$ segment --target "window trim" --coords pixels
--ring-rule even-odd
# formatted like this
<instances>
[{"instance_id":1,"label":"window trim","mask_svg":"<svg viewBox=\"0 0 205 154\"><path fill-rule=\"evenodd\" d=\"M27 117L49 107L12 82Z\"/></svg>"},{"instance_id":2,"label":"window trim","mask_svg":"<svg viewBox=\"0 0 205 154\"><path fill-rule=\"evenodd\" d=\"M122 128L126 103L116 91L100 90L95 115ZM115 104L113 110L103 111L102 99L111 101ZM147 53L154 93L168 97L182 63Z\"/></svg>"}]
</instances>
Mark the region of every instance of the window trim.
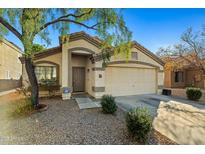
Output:
<instances>
[{"instance_id":1,"label":"window trim","mask_svg":"<svg viewBox=\"0 0 205 154\"><path fill-rule=\"evenodd\" d=\"M42 74L44 77L47 77L47 71L48 71L46 68L49 68L50 69L50 68L55 68L56 69L56 77L55 78L56 78L56 80L55 80L55 84L57 84L57 67L55 65L54 66L45 66L45 65L44 66L43 65L37 65L35 68L35 69L37 68L42 68L40 69L41 72L43 70L43 72L42 72L43 74ZM41 84L41 81L40 84ZM41 70L41 69L43 69ZM36 70L35 70L36 71ZM47 79L46 79L47 80ZM39 80L38 80L39 81Z\"/></svg>"},{"instance_id":2,"label":"window trim","mask_svg":"<svg viewBox=\"0 0 205 154\"><path fill-rule=\"evenodd\" d=\"M59 78L60 76L59 67L60 69L59 64L49 61L38 61L34 63L35 67L39 67L37 66L42 67L43 66L44 68L43 64L50 64L55 66L56 68L56 84L59 85L60 85Z\"/></svg>"}]
</instances>

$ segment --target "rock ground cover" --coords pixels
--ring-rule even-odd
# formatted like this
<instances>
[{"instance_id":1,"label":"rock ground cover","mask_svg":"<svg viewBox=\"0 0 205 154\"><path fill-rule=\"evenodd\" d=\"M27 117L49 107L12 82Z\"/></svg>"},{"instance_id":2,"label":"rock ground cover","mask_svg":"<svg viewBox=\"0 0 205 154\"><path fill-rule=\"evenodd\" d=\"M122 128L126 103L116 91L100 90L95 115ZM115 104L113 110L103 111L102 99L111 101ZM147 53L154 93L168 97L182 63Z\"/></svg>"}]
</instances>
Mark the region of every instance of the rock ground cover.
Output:
<instances>
[{"instance_id":1,"label":"rock ground cover","mask_svg":"<svg viewBox=\"0 0 205 154\"><path fill-rule=\"evenodd\" d=\"M62 101L61 98L53 98L51 99L42 99L40 102L48 105L48 110L43 112L33 114L29 116L25 117L12 118L8 117L7 112L8 107L9 107L7 103L0 103L0 116L3 120L0 120L0 144L112 144L138 144L137 142L132 140L132 139L127 132L125 120L125 114L122 110L118 109L115 115L103 114L100 108L92 109L80 110L77 104L74 100ZM149 144L175 144L164 136L154 131L151 136L149 140Z\"/></svg>"}]
</instances>

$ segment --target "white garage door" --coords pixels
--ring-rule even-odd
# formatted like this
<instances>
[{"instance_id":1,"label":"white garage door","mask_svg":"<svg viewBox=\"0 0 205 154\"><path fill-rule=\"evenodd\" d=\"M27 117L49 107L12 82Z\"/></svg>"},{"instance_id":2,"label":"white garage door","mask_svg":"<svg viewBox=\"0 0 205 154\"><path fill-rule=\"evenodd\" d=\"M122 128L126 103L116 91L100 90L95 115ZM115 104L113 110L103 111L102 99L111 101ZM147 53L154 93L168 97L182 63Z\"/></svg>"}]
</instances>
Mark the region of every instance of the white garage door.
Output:
<instances>
[{"instance_id":1,"label":"white garage door","mask_svg":"<svg viewBox=\"0 0 205 154\"><path fill-rule=\"evenodd\" d=\"M147 94L156 93L156 70L154 69L131 68L119 67L108 67L106 68L105 77L105 89L107 94L111 94L114 96L137 95L135 94Z\"/></svg>"}]
</instances>

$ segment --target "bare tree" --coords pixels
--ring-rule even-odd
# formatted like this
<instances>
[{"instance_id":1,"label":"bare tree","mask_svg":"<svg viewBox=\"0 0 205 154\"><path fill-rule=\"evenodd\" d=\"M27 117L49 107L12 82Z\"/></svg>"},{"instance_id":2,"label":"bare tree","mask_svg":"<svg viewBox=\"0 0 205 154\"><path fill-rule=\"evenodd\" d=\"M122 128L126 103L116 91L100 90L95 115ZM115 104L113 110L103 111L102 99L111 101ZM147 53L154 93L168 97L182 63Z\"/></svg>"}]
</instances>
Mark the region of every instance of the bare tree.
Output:
<instances>
[{"instance_id":1,"label":"bare tree","mask_svg":"<svg viewBox=\"0 0 205 154\"><path fill-rule=\"evenodd\" d=\"M196 67L201 70L202 70L205 75L205 39L205 27L204 25L202 31L197 32L193 32L192 28L188 28L181 36L181 40L179 43L172 46L168 46L167 48L160 48L158 52L157 53L158 56L163 57L178 57L182 59L188 64L192 67ZM178 67L182 67L181 66L177 64ZM172 63L175 63L175 61L172 61Z\"/></svg>"}]
</instances>

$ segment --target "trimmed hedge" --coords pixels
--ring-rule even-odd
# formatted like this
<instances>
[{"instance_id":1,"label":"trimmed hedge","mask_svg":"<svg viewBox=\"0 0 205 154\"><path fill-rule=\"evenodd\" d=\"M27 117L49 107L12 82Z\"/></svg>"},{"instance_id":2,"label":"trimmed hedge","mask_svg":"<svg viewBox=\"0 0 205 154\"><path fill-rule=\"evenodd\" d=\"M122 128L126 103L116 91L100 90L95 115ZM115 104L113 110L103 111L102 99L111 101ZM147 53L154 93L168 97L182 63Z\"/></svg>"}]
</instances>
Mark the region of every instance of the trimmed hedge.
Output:
<instances>
[{"instance_id":1,"label":"trimmed hedge","mask_svg":"<svg viewBox=\"0 0 205 154\"><path fill-rule=\"evenodd\" d=\"M127 113L126 118L126 126L127 124L128 132L138 141L144 143L147 141L150 130L151 132L152 124L152 119L150 114L147 109L148 108L137 108Z\"/></svg>"},{"instance_id":2,"label":"trimmed hedge","mask_svg":"<svg viewBox=\"0 0 205 154\"><path fill-rule=\"evenodd\" d=\"M102 98L101 103L103 112L105 113L112 114L117 110L117 106L115 100L115 98L113 96L109 95L103 95Z\"/></svg>"},{"instance_id":3,"label":"trimmed hedge","mask_svg":"<svg viewBox=\"0 0 205 154\"><path fill-rule=\"evenodd\" d=\"M186 90L186 94L188 99L192 100L197 101L202 97L202 92L200 88L198 88L188 87Z\"/></svg>"}]
</instances>

